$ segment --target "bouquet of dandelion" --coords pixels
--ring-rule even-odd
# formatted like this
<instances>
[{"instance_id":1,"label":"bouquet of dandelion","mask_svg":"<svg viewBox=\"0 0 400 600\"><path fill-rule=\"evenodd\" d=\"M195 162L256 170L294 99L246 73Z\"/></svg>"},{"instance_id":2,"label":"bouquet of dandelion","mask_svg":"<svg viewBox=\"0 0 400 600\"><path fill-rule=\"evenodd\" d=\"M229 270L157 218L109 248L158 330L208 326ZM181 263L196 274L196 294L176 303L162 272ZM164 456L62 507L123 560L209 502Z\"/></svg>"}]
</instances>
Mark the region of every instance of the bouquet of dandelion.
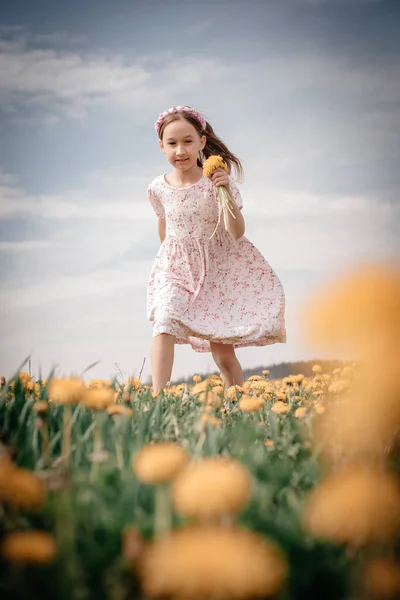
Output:
<instances>
[{"instance_id":1,"label":"bouquet of dandelion","mask_svg":"<svg viewBox=\"0 0 400 600\"><path fill-rule=\"evenodd\" d=\"M218 196L220 207L218 221L215 229L210 239L213 237L219 225L221 218L221 214L223 214L225 224L226 226L228 210L234 219L236 219L233 210L233 201L227 188L221 185L217 187ZM221 168L228 172L228 167L220 155L213 155L206 159L203 165L203 173L206 177L210 177L218 168Z\"/></svg>"}]
</instances>

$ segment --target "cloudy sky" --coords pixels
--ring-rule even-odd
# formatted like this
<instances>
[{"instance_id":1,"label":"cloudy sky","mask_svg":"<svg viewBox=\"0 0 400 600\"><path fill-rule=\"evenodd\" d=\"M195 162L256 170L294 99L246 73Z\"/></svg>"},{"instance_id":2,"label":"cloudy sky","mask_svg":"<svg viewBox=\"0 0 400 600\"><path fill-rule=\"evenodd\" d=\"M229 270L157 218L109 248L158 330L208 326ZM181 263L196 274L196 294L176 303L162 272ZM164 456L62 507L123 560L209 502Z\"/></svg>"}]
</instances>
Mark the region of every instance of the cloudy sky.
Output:
<instances>
[{"instance_id":1,"label":"cloudy sky","mask_svg":"<svg viewBox=\"0 0 400 600\"><path fill-rule=\"evenodd\" d=\"M245 178L241 187L248 238L258 246L282 281L286 292L288 343L238 351L244 367L324 356L322 349L311 347L300 333L301 305L326 279L356 263L397 257L396 238L399 228L400 7L397 0L222 0L215 2L192 0L72 0L68 2L15 0L1 10L0 33L0 180L1 342L0 373L8 376L31 354L33 375L59 364L58 374L78 373L95 361L102 361L87 375L108 378L117 372L116 363L125 375L138 373L145 357L144 377L148 378L151 325L146 319L146 282L158 246L157 219L145 197L149 181L170 168L158 148L153 124L159 113L173 104L190 104L205 114L217 132L244 164ZM210 355L194 353L189 346L179 346L173 374L176 378L213 367Z\"/></svg>"}]
</instances>

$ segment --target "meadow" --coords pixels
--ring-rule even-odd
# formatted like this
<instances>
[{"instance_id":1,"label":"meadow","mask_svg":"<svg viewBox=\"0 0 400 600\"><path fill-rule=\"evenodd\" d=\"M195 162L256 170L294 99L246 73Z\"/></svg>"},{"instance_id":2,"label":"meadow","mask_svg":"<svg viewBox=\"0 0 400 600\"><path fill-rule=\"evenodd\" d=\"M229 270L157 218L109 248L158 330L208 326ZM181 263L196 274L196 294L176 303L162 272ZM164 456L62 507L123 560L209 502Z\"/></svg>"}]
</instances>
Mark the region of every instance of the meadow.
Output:
<instances>
[{"instance_id":1,"label":"meadow","mask_svg":"<svg viewBox=\"0 0 400 600\"><path fill-rule=\"evenodd\" d=\"M310 306L314 326L307 329L328 343L342 340L363 351L362 361L326 372L316 363L310 377L298 372L272 381L267 370L249 377L243 385L226 389L217 375L168 387L155 398L150 387L136 378L84 381L78 377L57 378L52 372L46 380L35 380L20 370L7 382L3 377L0 399L0 598L112 599L145 598L210 599L259 598L308 599L398 598L400 593L399 379L398 320L399 278L381 270L363 272L340 283ZM371 342L371 321L376 325Z\"/></svg>"}]
</instances>

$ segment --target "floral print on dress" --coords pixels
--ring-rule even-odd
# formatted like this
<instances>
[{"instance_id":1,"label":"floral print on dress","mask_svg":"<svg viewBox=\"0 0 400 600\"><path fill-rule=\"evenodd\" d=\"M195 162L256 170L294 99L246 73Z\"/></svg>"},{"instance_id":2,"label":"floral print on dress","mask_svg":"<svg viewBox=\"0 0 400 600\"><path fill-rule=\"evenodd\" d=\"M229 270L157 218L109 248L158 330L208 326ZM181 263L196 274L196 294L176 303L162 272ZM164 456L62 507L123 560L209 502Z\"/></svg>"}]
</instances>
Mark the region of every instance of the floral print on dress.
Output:
<instances>
[{"instance_id":1,"label":"floral print on dress","mask_svg":"<svg viewBox=\"0 0 400 600\"><path fill-rule=\"evenodd\" d=\"M203 176L197 183L185 188L174 188L166 182L165 175L155 177L148 189L148 197L158 217L166 219L166 236L156 256L149 278L147 294L147 317L153 324L153 337L165 332L174 336L177 344L190 344L197 352L210 352L210 342L232 344L236 347L267 345L286 342L285 319L285 297L281 282L269 264L253 244L244 236L235 241L226 230L222 218L214 236L210 239L218 222L219 208L217 189L209 179ZM232 196L237 205L242 209L242 200L236 183L230 177L230 185Z\"/></svg>"}]
</instances>

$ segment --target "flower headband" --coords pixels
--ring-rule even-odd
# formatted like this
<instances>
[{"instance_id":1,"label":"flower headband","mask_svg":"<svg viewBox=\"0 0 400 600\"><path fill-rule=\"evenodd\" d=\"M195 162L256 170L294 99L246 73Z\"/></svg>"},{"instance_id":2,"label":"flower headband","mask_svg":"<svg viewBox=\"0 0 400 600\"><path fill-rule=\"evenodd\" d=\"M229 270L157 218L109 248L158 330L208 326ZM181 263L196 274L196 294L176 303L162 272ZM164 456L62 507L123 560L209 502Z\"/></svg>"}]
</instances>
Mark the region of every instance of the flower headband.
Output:
<instances>
[{"instance_id":1,"label":"flower headband","mask_svg":"<svg viewBox=\"0 0 400 600\"><path fill-rule=\"evenodd\" d=\"M206 126L206 120L201 113L190 107L186 106L173 106L160 114L154 126L157 133L158 133L162 123L165 117L170 114L175 114L184 112L191 116L201 123L203 131Z\"/></svg>"}]
</instances>

